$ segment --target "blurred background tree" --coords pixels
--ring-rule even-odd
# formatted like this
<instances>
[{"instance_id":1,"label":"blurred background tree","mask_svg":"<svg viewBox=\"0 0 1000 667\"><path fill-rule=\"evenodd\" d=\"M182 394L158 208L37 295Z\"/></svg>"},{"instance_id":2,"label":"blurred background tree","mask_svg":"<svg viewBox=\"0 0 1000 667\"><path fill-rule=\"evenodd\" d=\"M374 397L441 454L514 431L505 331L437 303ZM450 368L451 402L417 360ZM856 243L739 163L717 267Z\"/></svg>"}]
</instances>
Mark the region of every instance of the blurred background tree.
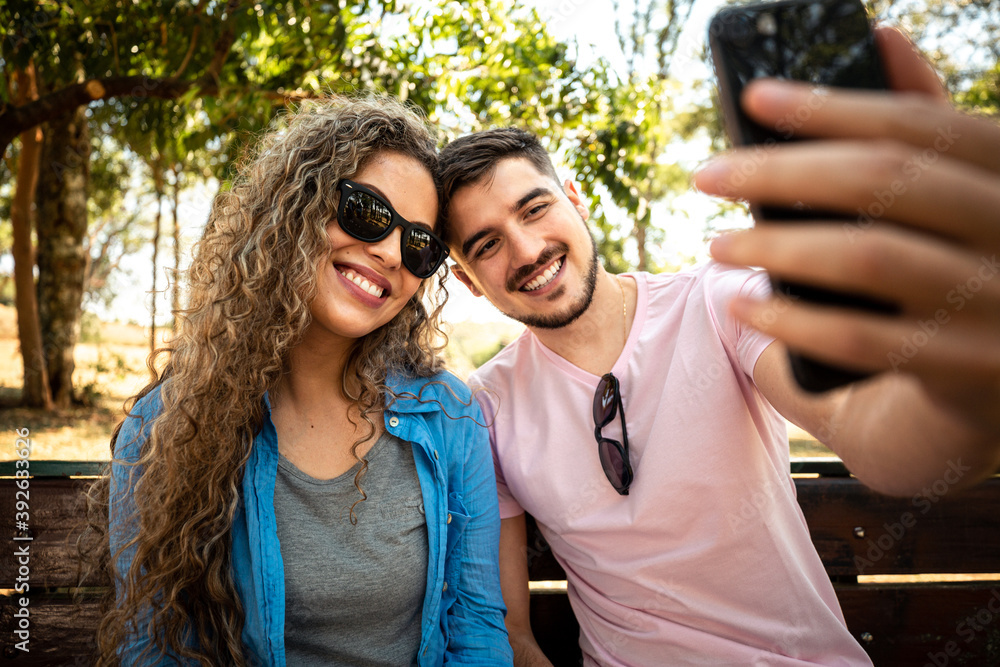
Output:
<instances>
[{"instance_id":1,"label":"blurred background tree","mask_svg":"<svg viewBox=\"0 0 1000 667\"><path fill-rule=\"evenodd\" d=\"M5 186L15 172L37 173L37 196L15 184L11 196L13 231L29 238L34 225L34 251L14 254L14 273L38 276L21 287L20 297L37 296L37 315L19 305L19 321L37 321L40 345L22 335L21 346L25 369L42 365L49 389L23 392L31 405L66 407L73 402L73 356L86 291L102 289L121 254L135 248L140 215L119 214L152 197L155 207L149 225L154 293L157 288L160 240L165 228L172 230L174 271L181 269L179 198L183 185L211 179L223 183L248 142L288 104L323 94L372 90L389 91L422 107L433 117L447 113L442 104L461 97L465 116L513 118L551 130L548 114L557 113L558 81L573 65L565 61L565 48L546 39L535 12L523 9L511 12L497 2L276 2L179 2L159 0L104 0L93 2L7 2L2 23L3 106L0 110L0 145L6 150L17 136L42 129L41 151L36 165L24 160L23 139L0 175ZM516 38L529 33L543 38L523 46ZM173 211L172 225L165 226L164 210ZM181 307L181 295L175 291L173 306ZM504 81L521 82L504 92ZM144 178L136 173L135 165L143 165ZM21 80L31 72L31 86Z\"/></svg>"},{"instance_id":2,"label":"blurred background tree","mask_svg":"<svg viewBox=\"0 0 1000 667\"><path fill-rule=\"evenodd\" d=\"M663 219L677 216L709 234L718 219L729 225L735 205L708 205L691 212L686 206L690 169L724 142L706 63L703 28L691 29L700 4L692 0L613 1L614 19L605 28L624 57L616 67L608 56L581 63L579 42L556 39L540 14L589 12L589 0L534 0L530 5L496 0L448 1L289 0L274 2L196 0L7 0L0 9L0 145L5 150L0 176L0 299L17 303L24 400L27 405L65 407L82 398L73 386L73 354L84 309L108 308L129 256L152 254L150 269L128 279L170 291L170 311L184 306L175 275L184 268L191 238L198 236L215 193L225 185L247 145L289 106L323 94L386 91L416 104L440 127L442 141L485 127L515 124L539 133L564 166L579 179L590 202L599 250L609 270L670 270L691 259L664 259L671 240ZM944 72L957 103L982 113L998 114L1000 3L996 0L872 0L873 11L903 25ZM150 322L150 345L156 345L156 324L167 322L153 298L146 309L135 303L130 319Z\"/></svg>"}]
</instances>

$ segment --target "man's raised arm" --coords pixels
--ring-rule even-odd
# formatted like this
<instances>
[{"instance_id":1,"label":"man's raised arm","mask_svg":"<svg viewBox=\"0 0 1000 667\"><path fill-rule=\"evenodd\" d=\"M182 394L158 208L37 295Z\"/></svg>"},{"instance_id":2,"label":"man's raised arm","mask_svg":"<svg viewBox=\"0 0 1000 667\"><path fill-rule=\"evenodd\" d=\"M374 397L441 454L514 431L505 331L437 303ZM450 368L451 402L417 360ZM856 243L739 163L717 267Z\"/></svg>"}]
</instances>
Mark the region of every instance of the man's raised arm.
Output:
<instances>
[{"instance_id":1,"label":"man's raised arm","mask_svg":"<svg viewBox=\"0 0 1000 667\"><path fill-rule=\"evenodd\" d=\"M1000 461L1000 196L1000 125L953 110L933 70L900 32L882 28L876 33L894 93L817 89L809 85L764 80L747 86L743 106L761 124L777 126L792 119L795 134L813 139L774 147L763 158L741 149L713 162L695 177L702 191L772 205L791 206L800 201L818 210L835 211L850 218L763 225L715 240L711 254L723 263L761 267L779 278L843 292L858 293L899 305L900 313L892 316L773 297L765 301L734 300L729 309L739 320L820 361L883 374L847 389L815 397L799 392L783 367L784 353L776 344L763 353L754 371L754 380L778 411L829 445L858 477L877 490L906 495L946 476L958 486L968 485L995 471Z\"/></svg>"}]
</instances>

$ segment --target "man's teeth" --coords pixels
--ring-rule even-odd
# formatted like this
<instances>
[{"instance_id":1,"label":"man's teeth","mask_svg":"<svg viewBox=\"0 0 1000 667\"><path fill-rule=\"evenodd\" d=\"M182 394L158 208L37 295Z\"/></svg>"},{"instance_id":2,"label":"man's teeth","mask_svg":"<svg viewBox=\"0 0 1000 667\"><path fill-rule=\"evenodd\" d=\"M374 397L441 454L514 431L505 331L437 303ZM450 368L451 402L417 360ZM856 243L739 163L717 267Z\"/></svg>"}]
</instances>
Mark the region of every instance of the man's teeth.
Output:
<instances>
[{"instance_id":1,"label":"man's teeth","mask_svg":"<svg viewBox=\"0 0 1000 667\"><path fill-rule=\"evenodd\" d=\"M562 265L562 259L558 260L543 273L527 284L521 289L524 291L534 291L548 284L558 272Z\"/></svg>"},{"instance_id":2,"label":"man's teeth","mask_svg":"<svg viewBox=\"0 0 1000 667\"><path fill-rule=\"evenodd\" d=\"M346 278L371 295L379 298L382 296L384 289L371 283L365 278L356 274L350 270L340 271Z\"/></svg>"}]
</instances>

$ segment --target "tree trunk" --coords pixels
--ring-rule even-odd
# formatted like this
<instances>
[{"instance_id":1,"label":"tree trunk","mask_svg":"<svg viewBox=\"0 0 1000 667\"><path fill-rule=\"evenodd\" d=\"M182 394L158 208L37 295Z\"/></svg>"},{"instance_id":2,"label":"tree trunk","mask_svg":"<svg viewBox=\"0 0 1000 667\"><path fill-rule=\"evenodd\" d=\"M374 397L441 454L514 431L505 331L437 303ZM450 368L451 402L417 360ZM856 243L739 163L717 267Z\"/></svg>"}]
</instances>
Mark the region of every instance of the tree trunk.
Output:
<instances>
[{"instance_id":1,"label":"tree trunk","mask_svg":"<svg viewBox=\"0 0 1000 667\"><path fill-rule=\"evenodd\" d=\"M32 208L38 179L40 154L42 147L41 127L37 127L20 134L21 144L15 194L11 209L13 231L12 252L14 261L15 299L17 314L19 341L23 364L23 381L22 404L28 407L52 410L53 404L46 372L34 275L34 254L31 237L32 221ZM17 72L19 105L38 97L33 63L24 70Z\"/></svg>"},{"instance_id":2,"label":"tree trunk","mask_svg":"<svg viewBox=\"0 0 1000 667\"><path fill-rule=\"evenodd\" d=\"M181 173L176 163L172 168L173 176L173 201L172 212L173 224L172 228L173 236L173 258L174 266L172 286L172 295L173 335L176 336L178 332L178 313L181 307L180 285L181 257L179 218L178 211Z\"/></svg>"},{"instance_id":3,"label":"tree trunk","mask_svg":"<svg viewBox=\"0 0 1000 667\"><path fill-rule=\"evenodd\" d=\"M157 200L157 210L154 229L152 255L151 320L150 343L150 350L153 354L156 349L156 319L157 279L158 249L161 231L161 222L164 190L163 181L163 172L160 159L158 156L150 165L152 170Z\"/></svg>"},{"instance_id":4,"label":"tree trunk","mask_svg":"<svg viewBox=\"0 0 1000 667\"><path fill-rule=\"evenodd\" d=\"M82 107L47 126L40 165L37 197L38 263L39 271L38 292L43 348L50 388L56 407L68 408L74 399L73 381L74 361L73 355L78 336L86 264L87 260L83 242L87 226L87 206L90 146L86 107Z\"/></svg>"},{"instance_id":5,"label":"tree trunk","mask_svg":"<svg viewBox=\"0 0 1000 667\"><path fill-rule=\"evenodd\" d=\"M634 226L634 237L637 243L638 255L638 261L637 270L643 272L648 271L649 266L647 244L647 232L650 221L650 213L646 199L641 199L639 209Z\"/></svg>"}]
</instances>

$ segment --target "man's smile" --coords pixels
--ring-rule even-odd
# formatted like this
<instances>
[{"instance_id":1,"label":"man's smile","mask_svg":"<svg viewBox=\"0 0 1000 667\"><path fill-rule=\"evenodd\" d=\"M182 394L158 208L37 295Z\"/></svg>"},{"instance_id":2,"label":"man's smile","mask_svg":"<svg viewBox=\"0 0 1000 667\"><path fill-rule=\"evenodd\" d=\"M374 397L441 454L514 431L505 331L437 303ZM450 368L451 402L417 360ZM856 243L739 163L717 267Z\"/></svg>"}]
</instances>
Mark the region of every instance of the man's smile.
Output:
<instances>
[{"instance_id":1,"label":"man's smile","mask_svg":"<svg viewBox=\"0 0 1000 667\"><path fill-rule=\"evenodd\" d=\"M563 256L554 261L533 279L520 288L520 291L529 292L539 289L550 283L558 273L563 264Z\"/></svg>"}]
</instances>

